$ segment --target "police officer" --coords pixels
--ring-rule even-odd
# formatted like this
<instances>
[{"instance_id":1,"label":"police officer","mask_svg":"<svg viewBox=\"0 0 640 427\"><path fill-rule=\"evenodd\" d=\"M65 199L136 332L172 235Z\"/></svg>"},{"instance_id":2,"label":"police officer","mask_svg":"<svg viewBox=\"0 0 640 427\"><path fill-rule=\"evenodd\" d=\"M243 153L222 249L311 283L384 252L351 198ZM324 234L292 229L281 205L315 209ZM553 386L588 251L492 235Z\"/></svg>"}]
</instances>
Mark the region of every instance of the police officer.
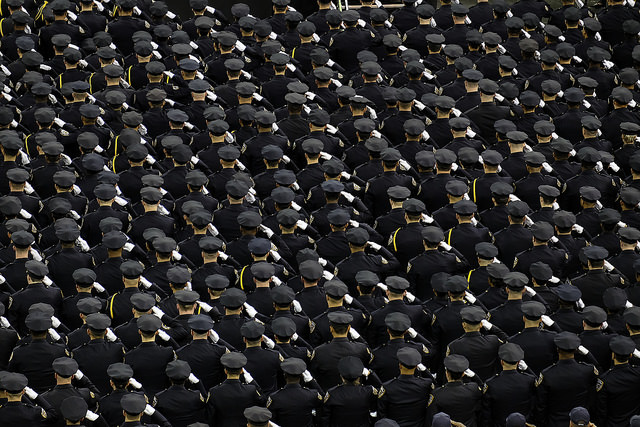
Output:
<instances>
[{"instance_id":1,"label":"police officer","mask_svg":"<svg viewBox=\"0 0 640 427\"><path fill-rule=\"evenodd\" d=\"M599 372L593 365L577 362L574 357L580 343L578 336L570 332L562 332L553 339L558 351L558 362L542 371L535 383L537 392L536 413L535 418L548 425L565 425L568 420L568 411L577 406L590 407L590 403L594 401Z\"/></svg>"},{"instance_id":2,"label":"police officer","mask_svg":"<svg viewBox=\"0 0 640 427\"><path fill-rule=\"evenodd\" d=\"M307 425L317 419L320 411L323 399L320 393L316 390L309 389L301 383L307 367L303 360L296 358L289 358L281 362L280 367L284 375L286 384L281 388L269 395L267 402L267 408L271 411L274 421L283 426L303 425Z\"/></svg>"},{"instance_id":3,"label":"police officer","mask_svg":"<svg viewBox=\"0 0 640 427\"><path fill-rule=\"evenodd\" d=\"M242 411L251 406L264 404L264 397L258 387L250 381L246 383L241 382L241 375L246 380L247 376L243 369L247 362L246 357L241 353L234 352L225 354L221 357L220 361L225 370L226 378L222 383L211 388L206 401L206 413L209 424L215 424L223 420L230 422L233 420L238 423L244 423L245 418Z\"/></svg>"},{"instance_id":4,"label":"police officer","mask_svg":"<svg viewBox=\"0 0 640 427\"><path fill-rule=\"evenodd\" d=\"M581 290L585 305L594 305L599 307L603 307L602 294L606 288L611 286L624 287L625 281L620 275L609 273L604 270L604 261L607 257L608 253L605 249L599 246L591 246L584 249L583 252L588 261L588 272L572 280L571 283Z\"/></svg>"},{"instance_id":5,"label":"police officer","mask_svg":"<svg viewBox=\"0 0 640 427\"><path fill-rule=\"evenodd\" d=\"M381 387L378 394L378 412L381 417L392 419L404 425L411 425L408 423L418 423L426 418L427 408L434 386L431 378L421 378L415 376L416 370L422 359L420 353L415 349L406 347L398 350L397 355L400 371L400 375L396 378L386 382ZM412 400L410 407L405 404L408 395L421 396L421 400Z\"/></svg>"},{"instance_id":6,"label":"police officer","mask_svg":"<svg viewBox=\"0 0 640 427\"><path fill-rule=\"evenodd\" d=\"M535 377L527 372L518 371L518 363L524 359L524 351L517 344L505 343L498 350L502 372L487 380L483 388L483 411L485 419L490 420L497 425L503 425L508 415L517 412L523 414L527 418L531 418L531 411L534 405L535 393Z\"/></svg>"},{"instance_id":7,"label":"police officer","mask_svg":"<svg viewBox=\"0 0 640 427\"><path fill-rule=\"evenodd\" d=\"M465 357L457 354L446 356L444 362L447 383L433 391L429 401L429 416L442 412L449 413L453 420L468 425L476 425L482 418L482 392L480 387L474 382L465 383L462 381L465 374L469 367L469 363Z\"/></svg>"}]
</instances>

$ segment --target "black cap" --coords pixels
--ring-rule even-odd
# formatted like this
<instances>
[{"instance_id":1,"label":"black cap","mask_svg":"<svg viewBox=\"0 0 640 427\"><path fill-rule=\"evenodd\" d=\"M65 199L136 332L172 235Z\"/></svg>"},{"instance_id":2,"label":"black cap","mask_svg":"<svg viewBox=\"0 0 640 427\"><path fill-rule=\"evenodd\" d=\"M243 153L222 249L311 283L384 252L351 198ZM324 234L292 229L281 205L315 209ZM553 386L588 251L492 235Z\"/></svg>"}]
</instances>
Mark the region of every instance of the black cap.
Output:
<instances>
[{"instance_id":1,"label":"black cap","mask_svg":"<svg viewBox=\"0 0 640 427\"><path fill-rule=\"evenodd\" d=\"M524 301L521 305L521 309L523 313L528 319L532 320L536 320L546 313L546 309L544 305L540 302L536 301Z\"/></svg>"},{"instance_id":2,"label":"black cap","mask_svg":"<svg viewBox=\"0 0 640 427\"><path fill-rule=\"evenodd\" d=\"M398 361L404 366L411 368L415 367L421 363L422 358L420 352L414 348L410 347L403 347L398 350L396 354Z\"/></svg>"},{"instance_id":3,"label":"black cap","mask_svg":"<svg viewBox=\"0 0 640 427\"><path fill-rule=\"evenodd\" d=\"M284 338L288 338L292 336L296 331L296 327L295 322L291 319L287 317L277 317L272 321L271 325L271 329L276 336ZM280 288L279 287L273 290Z\"/></svg>"},{"instance_id":4,"label":"black cap","mask_svg":"<svg viewBox=\"0 0 640 427\"><path fill-rule=\"evenodd\" d=\"M407 314L399 312L393 312L385 315L385 326L390 330L396 332L404 332L408 330L411 326L411 320Z\"/></svg>"},{"instance_id":5,"label":"black cap","mask_svg":"<svg viewBox=\"0 0 640 427\"><path fill-rule=\"evenodd\" d=\"M460 276L450 276L446 281L445 286L448 292L455 293L461 293L465 292L469 285L467 281L464 277Z\"/></svg>"},{"instance_id":6,"label":"black cap","mask_svg":"<svg viewBox=\"0 0 640 427\"><path fill-rule=\"evenodd\" d=\"M145 409L147 402L145 396L141 394L133 393L125 393L121 399L120 404L123 410L128 413L134 415L141 414Z\"/></svg>"},{"instance_id":7,"label":"black cap","mask_svg":"<svg viewBox=\"0 0 640 427\"><path fill-rule=\"evenodd\" d=\"M302 375L307 368L306 363L302 360L298 358L292 357L281 362L280 366L282 370L285 374L292 375Z\"/></svg>"},{"instance_id":8,"label":"black cap","mask_svg":"<svg viewBox=\"0 0 640 427\"><path fill-rule=\"evenodd\" d=\"M175 381L183 381L187 379L191 373L191 369L189 363L183 360L175 360L168 363L165 369L165 372L168 378Z\"/></svg>"},{"instance_id":9,"label":"black cap","mask_svg":"<svg viewBox=\"0 0 640 427\"><path fill-rule=\"evenodd\" d=\"M460 313L462 320L468 323L476 324L481 322L482 320L486 318L486 314L483 309L477 306L468 306L461 309Z\"/></svg>"},{"instance_id":10,"label":"black cap","mask_svg":"<svg viewBox=\"0 0 640 427\"><path fill-rule=\"evenodd\" d=\"M609 340L609 347L611 351L617 355L624 356L628 356L632 354L636 348L634 341L629 337L618 335Z\"/></svg>"},{"instance_id":11,"label":"black cap","mask_svg":"<svg viewBox=\"0 0 640 427\"><path fill-rule=\"evenodd\" d=\"M225 307L233 309L238 308L245 303L247 298L245 293L241 290L236 288L227 288L222 294L220 298L220 303Z\"/></svg>"},{"instance_id":12,"label":"black cap","mask_svg":"<svg viewBox=\"0 0 640 427\"><path fill-rule=\"evenodd\" d=\"M210 330L213 327L214 323L210 316L203 314L193 315L189 318L188 323L189 328L199 333L203 333Z\"/></svg>"},{"instance_id":13,"label":"black cap","mask_svg":"<svg viewBox=\"0 0 640 427\"><path fill-rule=\"evenodd\" d=\"M497 247L492 244L488 242L480 242L475 245L475 251L478 257L485 259L490 260L497 256L498 256L498 251Z\"/></svg>"},{"instance_id":14,"label":"black cap","mask_svg":"<svg viewBox=\"0 0 640 427\"><path fill-rule=\"evenodd\" d=\"M224 368L231 369L235 369L235 370L243 368L247 362L247 358L242 353L236 352L225 353L220 359L220 362Z\"/></svg>"},{"instance_id":15,"label":"black cap","mask_svg":"<svg viewBox=\"0 0 640 427\"><path fill-rule=\"evenodd\" d=\"M130 365L123 363L115 363L108 366L107 371L107 375L112 379L116 381L126 381L130 379L133 375L133 370Z\"/></svg>"},{"instance_id":16,"label":"black cap","mask_svg":"<svg viewBox=\"0 0 640 427\"><path fill-rule=\"evenodd\" d=\"M531 231L533 235L537 240L542 241L547 241L553 237L554 233L554 228L549 223L545 222L537 222L531 226Z\"/></svg>"},{"instance_id":17,"label":"black cap","mask_svg":"<svg viewBox=\"0 0 640 427\"><path fill-rule=\"evenodd\" d=\"M138 278L143 272L144 268L140 262L131 260L128 260L123 262L120 266L120 270L122 274L125 278L132 279Z\"/></svg>"},{"instance_id":18,"label":"black cap","mask_svg":"<svg viewBox=\"0 0 640 427\"><path fill-rule=\"evenodd\" d=\"M142 312L146 312L152 309L155 304L155 299L152 295L145 293L136 293L130 296L130 301L132 305L137 311Z\"/></svg>"},{"instance_id":19,"label":"black cap","mask_svg":"<svg viewBox=\"0 0 640 427\"><path fill-rule=\"evenodd\" d=\"M338 371L342 377L348 380L354 380L362 376L364 366L361 359L357 357L353 356L347 356L340 359L338 363Z\"/></svg>"},{"instance_id":20,"label":"black cap","mask_svg":"<svg viewBox=\"0 0 640 427\"><path fill-rule=\"evenodd\" d=\"M145 314L137 319L137 326L140 331L151 333L155 332L162 327L162 321L157 317L151 314Z\"/></svg>"},{"instance_id":21,"label":"black cap","mask_svg":"<svg viewBox=\"0 0 640 427\"><path fill-rule=\"evenodd\" d=\"M588 306L583 309L582 314L585 321L591 326L595 327L600 325L607 320L607 314L602 308L595 306Z\"/></svg>"},{"instance_id":22,"label":"black cap","mask_svg":"<svg viewBox=\"0 0 640 427\"><path fill-rule=\"evenodd\" d=\"M209 276L205 279L205 283L208 288L214 290L223 290L228 287L230 283L229 279L225 276L218 274L214 274Z\"/></svg>"},{"instance_id":23,"label":"black cap","mask_svg":"<svg viewBox=\"0 0 640 427\"><path fill-rule=\"evenodd\" d=\"M78 422L85 418L87 413L88 408L88 404L82 397L78 396L70 396L63 400L60 406L60 412L63 418L72 422Z\"/></svg>"},{"instance_id":24,"label":"black cap","mask_svg":"<svg viewBox=\"0 0 640 427\"><path fill-rule=\"evenodd\" d=\"M89 329L97 331L102 331L107 329L111 324L111 320L106 314L100 313L95 313L88 315L86 319L86 323Z\"/></svg>"},{"instance_id":25,"label":"black cap","mask_svg":"<svg viewBox=\"0 0 640 427\"><path fill-rule=\"evenodd\" d=\"M575 351L581 345L580 338L574 333L565 331L558 334L554 337L554 342L557 348L567 351Z\"/></svg>"},{"instance_id":26,"label":"black cap","mask_svg":"<svg viewBox=\"0 0 640 427\"><path fill-rule=\"evenodd\" d=\"M244 323L240 328L240 332L243 337L249 340L255 340L259 339L263 335L265 331L265 327L262 323L255 320L249 320Z\"/></svg>"},{"instance_id":27,"label":"black cap","mask_svg":"<svg viewBox=\"0 0 640 427\"><path fill-rule=\"evenodd\" d=\"M78 370L78 363L73 359L69 357L59 357L54 360L52 364L52 368L55 373L62 377L70 377L74 375Z\"/></svg>"},{"instance_id":28,"label":"black cap","mask_svg":"<svg viewBox=\"0 0 640 427\"><path fill-rule=\"evenodd\" d=\"M518 344L512 343L505 343L500 346L498 350L498 354L499 358L507 363L513 364L517 363L524 358L524 352L522 348Z\"/></svg>"},{"instance_id":29,"label":"black cap","mask_svg":"<svg viewBox=\"0 0 640 427\"><path fill-rule=\"evenodd\" d=\"M560 299L567 302L576 302L582 297L582 293L578 287L564 283L555 288L552 288L558 297Z\"/></svg>"},{"instance_id":30,"label":"black cap","mask_svg":"<svg viewBox=\"0 0 640 427\"><path fill-rule=\"evenodd\" d=\"M456 354L451 354L444 359L444 365L447 370L454 373L462 373L469 368L469 363L466 357Z\"/></svg>"},{"instance_id":31,"label":"black cap","mask_svg":"<svg viewBox=\"0 0 640 427\"><path fill-rule=\"evenodd\" d=\"M346 233L346 237L349 243L353 244L355 246L364 246L369 239L369 233L362 228L358 227L359 228L352 228L348 229Z\"/></svg>"}]
</instances>

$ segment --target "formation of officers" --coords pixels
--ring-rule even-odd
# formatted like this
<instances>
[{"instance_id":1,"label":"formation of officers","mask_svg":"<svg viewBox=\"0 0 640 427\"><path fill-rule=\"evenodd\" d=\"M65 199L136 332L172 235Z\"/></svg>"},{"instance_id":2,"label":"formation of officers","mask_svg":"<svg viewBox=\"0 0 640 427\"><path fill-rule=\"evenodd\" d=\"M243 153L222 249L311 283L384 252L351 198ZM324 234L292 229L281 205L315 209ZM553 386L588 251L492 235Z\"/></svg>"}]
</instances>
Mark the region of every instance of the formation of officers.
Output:
<instances>
[{"instance_id":1,"label":"formation of officers","mask_svg":"<svg viewBox=\"0 0 640 427\"><path fill-rule=\"evenodd\" d=\"M640 75L640 11L633 0L599 3L565 0L555 9L540 0L482 1L469 7L457 3L408 0L387 9L369 0L342 12L328 0L304 3L304 15L284 0L273 0L273 15L255 18L246 4L235 3L227 17L205 0L188 0L194 15L181 20L160 0L3 0L0 9L0 426L288 426L429 426L640 426Z\"/></svg>"}]
</instances>

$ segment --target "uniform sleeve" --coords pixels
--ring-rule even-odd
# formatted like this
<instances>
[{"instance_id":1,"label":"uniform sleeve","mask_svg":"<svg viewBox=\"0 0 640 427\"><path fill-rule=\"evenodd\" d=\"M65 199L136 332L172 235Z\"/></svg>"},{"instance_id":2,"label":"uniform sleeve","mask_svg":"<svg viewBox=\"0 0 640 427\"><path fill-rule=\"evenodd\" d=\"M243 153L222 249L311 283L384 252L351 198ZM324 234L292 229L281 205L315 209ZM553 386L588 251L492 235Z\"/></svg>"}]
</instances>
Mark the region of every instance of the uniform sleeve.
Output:
<instances>
[{"instance_id":1,"label":"uniform sleeve","mask_svg":"<svg viewBox=\"0 0 640 427\"><path fill-rule=\"evenodd\" d=\"M535 383L536 387L536 406L534 411L535 417L535 421L541 425L545 425L547 418L547 409L548 405L547 401L548 397L548 391L547 386L542 373L541 373Z\"/></svg>"},{"instance_id":2,"label":"uniform sleeve","mask_svg":"<svg viewBox=\"0 0 640 427\"><path fill-rule=\"evenodd\" d=\"M378 392L377 408L377 412L378 416L379 419L386 418L388 402L388 396L386 395L386 391L384 387L385 386L381 386Z\"/></svg>"},{"instance_id":3,"label":"uniform sleeve","mask_svg":"<svg viewBox=\"0 0 640 427\"><path fill-rule=\"evenodd\" d=\"M596 387L596 422L599 424L605 425L607 420L608 408L608 391L603 379L598 379Z\"/></svg>"}]
</instances>

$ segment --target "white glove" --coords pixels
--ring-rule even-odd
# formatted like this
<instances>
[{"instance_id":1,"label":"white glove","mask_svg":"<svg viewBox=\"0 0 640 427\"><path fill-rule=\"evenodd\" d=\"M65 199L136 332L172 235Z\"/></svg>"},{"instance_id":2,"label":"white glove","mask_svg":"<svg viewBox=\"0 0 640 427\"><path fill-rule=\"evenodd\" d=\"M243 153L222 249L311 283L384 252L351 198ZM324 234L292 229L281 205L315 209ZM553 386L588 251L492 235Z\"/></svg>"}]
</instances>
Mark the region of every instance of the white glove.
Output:
<instances>
[{"instance_id":1,"label":"white glove","mask_svg":"<svg viewBox=\"0 0 640 427\"><path fill-rule=\"evenodd\" d=\"M364 369L363 367L362 375L366 377L367 377L371 374L371 370L370 370L365 367Z\"/></svg>"},{"instance_id":2,"label":"white glove","mask_svg":"<svg viewBox=\"0 0 640 427\"><path fill-rule=\"evenodd\" d=\"M147 404L144 410L144 414L148 415L149 416L153 415L156 411L151 405Z\"/></svg>"},{"instance_id":3,"label":"white glove","mask_svg":"<svg viewBox=\"0 0 640 427\"><path fill-rule=\"evenodd\" d=\"M446 251L451 251L452 247L452 246L443 241L438 245L441 247Z\"/></svg>"},{"instance_id":4,"label":"white glove","mask_svg":"<svg viewBox=\"0 0 640 427\"><path fill-rule=\"evenodd\" d=\"M356 340L360 338L360 334L353 328L350 328L349 331L349 335L352 339Z\"/></svg>"},{"instance_id":5,"label":"white glove","mask_svg":"<svg viewBox=\"0 0 640 427\"><path fill-rule=\"evenodd\" d=\"M153 308L152 306L152 311L153 315L154 315L160 319L162 319L162 318L165 314L159 307L155 306Z\"/></svg>"},{"instance_id":6,"label":"white glove","mask_svg":"<svg viewBox=\"0 0 640 427\"><path fill-rule=\"evenodd\" d=\"M55 329L51 328L49 328L48 331L49 334L54 341L60 341L61 337L60 336Z\"/></svg>"},{"instance_id":7,"label":"white glove","mask_svg":"<svg viewBox=\"0 0 640 427\"><path fill-rule=\"evenodd\" d=\"M291 208L298 212L303 208L294 201L292 201L291 204Z\"/></svg>"},{"instance_id":8,"label":"white glove","mask_svg":"<svg viewBox=\"0 0 640 427\"><path fill-rule=\"evenodd\" d=\"M94 282L93 285L94 289L99 293L103 293L106 291L104 287L99 283L98 282Z\"/></svg>"},{"instance_id":9,"label":"white glove","mask_svg":"<svg viewBox=\"0 0 640 427\"><path fill-rule=\"evenodd\" d=\"M78 379L76 380L81 380L84 376L84 375L80 369L78 369L74 374L74 378Z\"/></svg>"},{"instance_id":10,"label":"white glove","mask_svg":"<svg viewBox=\"0 0 640 427\"><path fill-rule=\"evenodd\" d=\"M138 390L142 388L142 384L135 379L136 378L131 377L129 380L129 384L133 387Z\"/></svg>"},{"instance_id":11,"label":"white glove","mask_svg":"<svg viewBox=\"0 0 640 427\"><path fill-rule=\"evenodd\" d=\"M417 335L417 331L412 327L410 327L407 331L408 335L412 338L415 338Z\"/></svg>"},{"instance_id":12,"label":"white glove","mask_svg":"<svg viewBox=\"0 0 640 427\"><path fill-rule=\"evenodd\" d=\"M321 152L320 154L320 158L322 158L324 160L330 160L332 157L332 155L328 153L324 152Z\"/></svg>"},{"instance_id":13,"label":"white glove","mask_svg":"<svg viewBox=\"0 0 640 427\"><path fill-rule=\"evenodd\" d=\"M322 274L322 277L326 279L324 280L332 280L335 276L333 274L326 270L324 270Z\"/></svg>"},{"instance_id":14,"label":"white glove","mask_svg":"<svg viewBox=\"0 0 640 427\"><path fill-rule=\"evenodd\" d=\"M275 286L280 286L282 285L282 281L276 276L272 276L271 279Z\"/></svg>"},{"instance_id":15,"label":"white glove","mask_svg":"<svg viewBox=\"0 0 640 427\"><path fill-rule=\"evenodd\" d=\"M550 327L554 325L556 323L547 315L542 315L541 318L541 320L545 326Z\"/></svg>"},{"instance_id":16,"label":"white glove","mask_svg":"<svg viewBox=\"0 0 640 427\"><path fill-rule=\"evenodd\" d=\"M344 172L341 172L340 176L348 180L350 180L352 176L352 175L346 172L347 171L342 171Z\"/></svg>"},{"instance_id":17,"label":"white glove","mask_svg":"<svg viewBox=\"0 0 640 427\"><path fill-rule=\"evenodd\" d=\"M526 371L528 368L528 366L524 360L520 360L518 363L518 368L519 368L524 371Z\"/></svg>"},{"instance_id":18,"label":"white glove","mask_svg":"<svg viewBox=\"0 0 640 427\"><path fill-rule=\"evenodd\" d=\"M344 300L348 305L351 305L353 302L353 297L350 295L345 293Z\"/></svg>"},{"instance_id":19,"label":"white glove","mask_svg":"<svg viewBox=\"0 0 640 427\"><path fill-rule=\"evenodd\" d=\"M220 233L219 232L216 227L212 224L208 224L207 226L207 230L214 236L216 236Z\"/></svg>"},{"instance_id":20,"label":"white glove","mask_svg":"<svg viewBox=\"0 0 640 427\"><path fill-rule=\"evenodd\" d=\"M209 332L209 336L214 344L218 342L220 338L216 331L215 331L212 329L210 329Z\"/></svg>"},{"instance_id":21,"label":"white glove","mask_svg":"<svg viewBox=\"0 0 640 427\"><path fill-rule=\"evenodd\" d=\"M382 247L380 244L373 242L369 241L368 240L367 245L375 251L379 251Z\"/></svg>"},{"instance_id":22,"label":"white glove","mask_svg":"<svg viewBox=\"0 0 640 427\"><path fill-rule=\"evenodd\" d=\"M4 316L0 316L0 324L5 328L10 328L11 326L10 322Z\"/></svg>"},{"instance_id":23,"label":"white glove","mask_svg":"<svg viewBox=\"0 0 640 427\"><path fill-rule=\"evenodd\" d=\"M629 308L634 306L631 302L627 300L625 304L625 308Z\"/></svg>"},{"instance_id":24,"label":"white glove","mask_svg":"<svg viewBox=\"0 0 640 427\"><path fill-rule=\"evenodd\" d=\"M640 358L640 350L636 349L635 351L634 349L633 355L634 357L639 358Z\"/></svg>"},{"instance_id":25,"label":"white glove","mask_svg":"<svg viewBox=\"0 0 640 427\"><path fill-rule=\"evenodd\" d=\"M88 409L85 415L85 418L93 422L94 421L96 421L99 417L99 415L95 413Z\"/></svg>"},{"instance_id":26,"label":"white glove","mask_svg":"<svg viewBox=\"0 0 640 427\"><path fill-rule=\"evenodd\" d=\"M49 286L53 285L53 281L47 276L46 275L43 279L43 283L48 287L51 287Z\"/></svg>"},{"instance_id":27,"label":"white glove","mask_svg":"<svg viewBox=\"0 0 640 427\"><path fill-rule=\"evenodd\" d=\"M354 201L355 197L355 196L345 191L341 191L341 193L340 194L351 203Z\"/></svg>"},{"instance_id":28,"label":"white glove","mask_svg":"<svg viewBox=\"0 0 640 427\"><path fill-rule=\"evenodd\" d=\"M312 381L313 379L312 375L311 374L308 370L305 370L302 375L303 379L304 382L307 383Z\"/></svg>"},{"instance_id":29,"label":"white glove","mask_svg":"<svg viewBox=\"0 0 640 427\"><path fill-rule=\"evenodd\" d=\"M468 369L464 371L464 375L470 378L471 378L475 376L475 372L470 369Z\"/></svg>"},{"instance_id":30,"label":"white glove","mask_svg":"<svg viewBox=\"0 0 640 427\"><path fill-rule=\"evenodd\" d=\"M270 253L272 257L273 257L276 262L280 261L282 257L281 256L276 250L271 250Z\"/></svg>"},{"instance_id":31,"label":"white glove","mask_svg":"<svg viewBox=\"0 0 640 427\"><path fill-rule=\"evenodd\" d=\"M298 313L302 312L302 308L300 302L296 300L293 300L292 304L294 309L294 312L297 313Z\"/></svg>"},{"instance_id":32,"label":"white glove","mask_svg":"<svg viewBox=\"0 0 640 427\"><path fill-rule=\"evenodd\" d=\"M269 349L273 349L275 346L275 342L271 339L265 335L263 335L262 338L263 338L263 342L266 344Z\"/></svg>"},{"instance_id":33,"label":"white glove","mask_svg":"<svg viewBox=\"0 0 640 427\"><path fill-rule=\"evenodd\" d=\"M38 396L38 393L36 392L31 388L27 386L24 390L27 395L31 400L35 400Z\"/></svg>"},{"instance_id":34,"label":"white glove","mask_svg":"<svg viewBox=\"0 0 640 427\"><path fill-rule=\"evenodd\" d=\"M254 318L256 316L257 312L257 310L249 304L245 302L243 305L247 314L250 318Z\"/></svg>"},{"instance_id":35,"label":"white glove","mask_svg":"<svg viewBox=\"0 0 640 427\"><path fill-rule=\"evenodd\" d=\"M468 291L465 291L465 298L469 303L474 304L476 301L477 300L475 296Z\"/></svg>"},{"instance_id":36,"label":"white glove","mask_svg":"<svg viewBox=\"0 0 640 427\"><path fill-rule=\"evenodd\" d=\"M51 316L52 326L57 329L61 324L60 320L55 316Z\"/></svg>"},{"instance_id":37,"label":"white glove","mask_svg":"<svg viewBox=\"0 0 640 427\"><path fill-rule=\"evenodd\" d=\"M270 228L262 224L260 224L259 228L266 234L269 239L270 239L273 237L274 233Z\"/></svg>"},{"instance_id":38,"label":"white glove","mask_svg":"<svg viewBox=\"0 0 640 427\"><path fill-rule=\"evenodd\" d=\"M534 297L537 293L534 289L528 286L525 286L525 290L527 294L528 295Z\"/></svg>"},{"instance_id":39,"label":"white glove","mask_svg":"<svg viewBox=\"0 0 640 427\"><path fill-rule=\"evenodd\" d=\"M400 159L399 164L401 170L406 171L410 170L411 168L410 164L405 160L404 159Z\"/></svg>"},{"instance_id":40,"label":"white glove","mask_svg":"<svg viewBox=\"0 0 640 427\"><path fill-rule=\"evenodd\" d=\"M246 383L251 383L253 380L253 378L249 372L247 372L243 367L242 374L244 379Z\"/></svg>"},{"instance_id":41,"label":"white glove","mask_svg":"<svg viewBox=\"0 0 640 427\"><path fill-rule=\"evenodd\" d=\"M349 220L349 223L351 226L356 228L359 227L360 224L357 221L353 220Z\"/></svg>"},{"instance_id":42,"label":"white glove","mask_svg":"<svg viewBox=\"0 0 640 427\"><path fill-rule=\"evenodd\" d=\"M209 313L213 308L212 306L206 303L201 301L197 301L197 304L207 313Z\"/></svg>"},{"instance_id":43,"label":"white glove","mask_svg":"<svg viewBox=\"0 0 640 427\"><path fill-rule=\"evenodd\" d=\"M193 384L196 384L200 382L200 380L192 373L191 372L188 378L188 381Z\"/></svg>"},{"instance_id":44,"label":"white glove","mask_svg":"<svg viewBox=\"0 0 640 427\"><path fill-rule=\"evenodd\" d=\"M585 355L589 353L589 350L585 347L581 345L578 347L578 351L582 354Z\"/></svg>"},{"instance_id":45,"label":"white glove","mask_svg":"<svg viewBox=\"0 0 640 427\"><path fill-rule=\"evenodd\" d=\"M433 217L432 217L428 215L423 213L422 215L421 213L421 221L427 223L427 224L431 224L434 220Z\"/></svg>"},{"instance_id":46,"label":"white glove","mask_svg":"<svg viewBox=\"0 0 640 427\"><path fill-rule=\"evenodd\" d=\"M159 331L158 329L158 335L163 341L168 342L171 338L164 330L160 329Z\"/></svg>"},{"instance_id":47,"label":"white glove","mask_svg":"<svg viewBox=\"0 0 640 427\"><path fill-rule=\"evenodd\" d=\"M115 342L117 339L117 337L113 331L109 328L107 328L106 333L106 337L109 342Z\"/></svg>"},{"instance_id":48,"label":"white glove","mask_svg":"<svg viewBox=\"0 0 640 427\"><path fill-rule=\"evenodd\" d=\"M308 226L309 225L305 222L301 220L297 220L296 223L297 227L303 230L306 230Z\"/></svg>"},{"instance_id":49,"label":"white glove","mask_svg":"<svg viewBox=\"0 0 640 427\"><path fill-rule=\"evenodd\" d=\"M415 301L416 297L411 292L407 292L405 296L406 298L409 303L413 303Z\"/></svg>"},{"instance_id":50,"label":"white glove","mask_svg":"<svg viewBox=\"0 0 640 427\"><path fill-rule=\"evenodd\" d=\"M491 330L493 326L493 324L487 320L486 319L482 319L481 322L482 327L486 329L487 330Z\"/></svg>"},{"instance_id":51,"label":"white glove","mask_svg":"<svg viewBox=\"0 0 640 427\"><path fill-rule=\"evenodd\" d=\"M152 287L152 283L147 279L143 276L140 276L140 282L144 288L148 289Z\"/></svg>"}]
</instances>

